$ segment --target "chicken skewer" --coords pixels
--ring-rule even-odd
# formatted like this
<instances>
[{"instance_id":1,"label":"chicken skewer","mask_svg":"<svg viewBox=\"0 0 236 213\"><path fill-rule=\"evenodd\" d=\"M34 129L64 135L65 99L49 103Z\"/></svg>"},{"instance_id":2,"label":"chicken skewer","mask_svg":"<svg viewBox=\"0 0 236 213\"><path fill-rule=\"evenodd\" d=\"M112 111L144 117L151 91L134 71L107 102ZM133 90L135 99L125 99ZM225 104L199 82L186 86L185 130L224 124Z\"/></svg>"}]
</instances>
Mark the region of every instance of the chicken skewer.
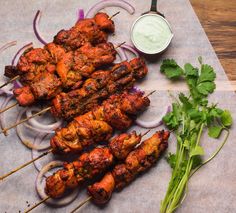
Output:
<instances>
[{"instance_id":1,"label":"chicken skewer","mask_svg":"<svg viewBox=\"0 0 236 213\"><path fill-rule=\"evenodd\" d=\"M114 33L114 23L111 19L120 13L120 11L109 17L106 13L97 13L93 19L87 19L79 20L74 27L69 30L62 30L54 37L54 42L49 44L45 46L45 50L40 48L30 50L36 54L36 58L29 57L29 58L22 56L21 58L24 66L25 61L29 67L30 64L34 65L30 69L26 69L26 67L22 66L21 62L18 63L17 68L13 66L6 66L5 71L5 76L13 78L4 84L0 88L5 86L9 83L13 81L22 77L23 83L27 79L32 81L32 77L29 76L27 77L28 74L32 75L32 73L36 73L38 72L36 68L38 68L37 63L40 63L40 66L49 60L58 60L58 56L63 56L61 55L68 51L67 49L77 49L82 46L86 43L90 43L94 45L101 43L107 42L107 33ZM59 54L54 51L59 51ZM51 57L56 55L56 58ZM38 56L42 56L39 59ZM26 71L29 72L31 73L26 73ZM49 55L46 53L49 52Z\"/></svg>"},{"instance_id":2,"label":"chicken skewer","mask_svg":"<svg viewBox=\"0 0 236 213\"><path fill-rule=\"evenodd\" d=\"M85 148L96 143L103 141L107 141L111 138L113 129L114 128L122 130L127 129L131 126L133 119L129 118L137 115L142 111L148 106L150 102L147 96L143 97L141 93L134 93L130 94L125 92L120 95L115 95L111 96L108 100L104 101L102 105L87 113L81 116L76 117L67 127L57 130L54 136L51 138L50 143L52 148L46 152L42 154L36 158L28 162L6 174L0 177L0 180L2 180L13 174L23 168L29 165L33 162L43 157L52 152L56 154L62 154L79 153ZM113 117L117 120L114 122Z\"/></svg>"},{"instance_id":3,"label":"chicken skewer","mask_svg":"<svg viewBox=\"0 0 236 213\"><path fill-rule=\"evenodd\" d=\"M5 108L0 111L0 114L18 105L25 107L26 106L32 105L36 100L41 99L45 99L45 95L48 91L48 89L52 89L53 84L49 86L51 87L46 89L47 91L40 92L41 89L42 91L42 86L40 85L44 84L44 91L45 89L45 83L48 83L50 80L51 82L57 79L51 78L46 73L45 75L42 79L41 78L42 82L38 82L34 84L22 87L14 90L14 93L16 97L17 101L17 103L15 103ZM47 95L46 99L50 99L54 97L57 94L55 93L50 94L52 95ZM113 49L115 49L119 48L126 42L122 42ZM81 85L83 82L84 81L80 80L75 83L79 84L77 86ZM105 50L109 49L109 47L104 49ZM115 60L111 58L110 61L111 61ZM60 85L58 84L57 86L59 87ZM26 96L27 100L25 100L25 98ZM41 95L39 94L42 93ZM32 92L33 90L33 94Z\"/></svg>"},{"instance_id":4,"label":"chicken skewer","mask_svg":"<svg viewBox=\"0 0 236 213\"><path fill-rule=\"evenodd\" d=\"M107 203L111 198L112 194L115 189L119 191L123 189L127 185L131 183L138 175L144 172L154 165L157 161L163 151L164 152L168 145L169 131L158 131L150 138L145 141L133 151L129 153L125 161L125 163L119 164L114 167L111 172L106 173L106 174L100 181L95 183L92 185L88 186L88 191L89 197L80 203L81 204L70 213L74 213L86 203L91 200L98 205L102 205Z\"/></svg>"},{"instance_id":5,"label":"chicken skewer","mask_svg":"<svg viewBox=\"0 0 236 213\"><path fill-rule=\"evenodd\" d=\"M98 71L93 74L91 78L86 80L82 87L80 89L74 90L68 93L62 93L56 96L52 101L52 106L47 108L47 110L44 109L44 112L50 110L52 114L56 117L72 120L71 119L76 116L84 113L92 108L97 105L99 101L103 100L110 95L123 90L132 88L136 80L141 79L146 75L148 71L146 66L143 60L139 58L135 58L129 62L122 62L114 66L111 71ZM2 130L0 134L6 132L10 129L22 123L20 120L19 122L9 127ZM32 116L24 120L23 122L27 120L36 116L32 114ZM41 112L36 113L41 115ZM91 98L93 100L90 102Z\"/></svg>"},{"instance_id":6,"label":"chicken skewer","mask_svg":"<svg viewBox=\"0 0 236 213\"><path fill-rule=\"evenodd\" d=\"M58 198L62 196L68 188L69 189L76 188L87 180L92 179L98 175L102 174L106 170L114 164L115 159L124 160L127 156L134 148L138 144L140 143L142 137L146 135L150 130L141 135L137 135L135 131L131 133L124 133L113 138L108 145L108 147L96 148L89 153L85 153L80 156L78 160L72 163L64 165L64 169L62 169L56 172L51 176L46 179L46 191L48 196L25 212L29 212L38 206L46 201L51 198ZM109 164L107 163L107 159L110 159ZM106 153L106 155L103 154ZM108 164L108 166L105 165Z\"/></svg>"},{"instance_id":7,"label":"chicken skewer","mask_svg":"<svg viewBox=\"0 0 236 213\"><path fill-rule=\"evenodd\" d=\"M156 162L159 157L160 153L164 151L168 145L167 143L169 136L169 132L159 131L136 148L133 147L127 151L125 148L125 153L121 158L125 163L116 165L112 171L107 173L104 177L100 183L97 183L89 187L90 193L92 196L86 199L83 203L87 202L94 196L95 201L108 201L114 189L116 183L116 188L120 189L126 185L130 182L140 173L144 171L150 167ZM25 212L29 212L50 198L55 198L60 197L64 193L67 188L73 188L77 187L84 181L84 177L91 179L95 176L89 175L95 171L88 169L89 173L85 172L84 174L81 169L77 173L79 167L66 165L64 171L63 169L58 171L51 176L46 179L46 191L49 196ZM77 182L72 187L71 183L73 179L73 174L77 174L76 178ZM116 158L116 152L119 156L119 152L115 151L110 150ZM71 174L65 179L60 177L65 177L65 173ZM97 187L99 184L104 188L102 191L98 191L102 188ZM112 148L116 147L116 142L115 144ZM141 142L141 138L137 141ZM72 173L72 167L74 170ZM122 143L122 141L118 140L119 141ZM122 147L123 145L118 146ZM108 191L106 194L106 190ZM97 196L96 191L98 194Z\"/></svg>"}]
</instances>

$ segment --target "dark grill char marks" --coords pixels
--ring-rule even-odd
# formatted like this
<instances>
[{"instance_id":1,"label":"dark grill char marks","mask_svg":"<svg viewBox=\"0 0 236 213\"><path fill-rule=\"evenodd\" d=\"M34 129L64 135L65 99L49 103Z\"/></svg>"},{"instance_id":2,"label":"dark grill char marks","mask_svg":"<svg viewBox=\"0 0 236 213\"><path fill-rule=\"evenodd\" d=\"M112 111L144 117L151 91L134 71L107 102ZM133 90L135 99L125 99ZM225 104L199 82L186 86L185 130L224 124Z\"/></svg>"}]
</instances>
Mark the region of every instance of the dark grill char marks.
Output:
<instances>
[{"instance_id":1,"label":"dark grill char marks","mask_svg":"<svg viewBox=\"0 0 236 213\"><path fill-rule=\"evenodd\" d=\"M68 30L61 30L54 38L54 42L61 45L70 50L74 50L82 46L86 43L88 42L94 45L108 41L107 40L107 32L111 33L114 32L114 23L111 19L110 21L108 15L104 13L99 13L95 15L94 19L86 19L78 21L75 26Z\"/></svg>"},{"instance_id":2,"label":"dark grill char marks","mask_svg":"<svg viewBox=\"0 0 236 213\"><path fill-rule=\"evenodd\" d=\"M24 87L17 89L16 93L14 90L17 100L20 105L25 106L33 104L36 100L40 100L44 99L48 100L52 98L64 89L75 88L81 83L83 79L89 77L96 68L102 65L108 64L112 63L115 59L116 52L113 45L110 43L103 44L99 44L98 46L94 47L89 44L86 45L80 49L73 52L72 51L65 53L58 51L54 52L59 48L54 44L49 44L47 48L50 49L50 54L53 59L53 64L49 64L49 63L45 65L41 64L37 67L34 63L32 66L38 73L27 87L29 87L31 92L34 99L27 102L27 100L23 100L25 95L24 91L26 91ZM39 86L44 92L34 92L37 91ZM45 73L45 66L48 67ZM55 83L51 83L52 78ZM29 71L28 75L29 74L34 72Z\"/></svg>"},{"instance_id":3,"label":"dark grill char marks","mask_svg":"<svg viewBox=\"0 0 236 213\"><path fill-rule=\"evenodd\" d=\"M89 153L85 153L80 156L78 160L71 163L65 163L64 168L58 171L51 176L47 178L46 183L46 191L49 196L53 198L59 197L63 195L67 189L75 188L80 185L85 181L89 179L93 178L102 173L112 165L114 160L113 156L108 148L96 148Z\"/></svg>"},{"instance_id":4,"label":"dark grill char marks","mask_svg":"<svg viewBox=\"0 0 236 213\"><path fill-rule=\"evenodd\" d=\"M58 42L50 43L43 48L28 49L20 58L16 67L12 66L6 66L5 75L9 77L15 77L16 75L20 75L20 80L23 85L31 87L34 82L38 82L38 86L42 73L50 75L55 74L60 82L61 80L60 88L53 88L54 91L60 91L64 89L74 89L81 84L82 78L87 78L94 70L100 66L112 63L115 59L116 52L112 44L105 43L107 40L107 33L114 32L114 25L113 21L109 19L108 15L103 13L99 13L92 19L86 19L78 21L75 26L66 32L67 42L60 41L58 37ZM29 88L20 90L15 93L20 96L19 101L19 105L26 106L27 104L27 100L23 100L25 90L29 95ZM35 101L43 99L41 96L34 97ZM41 88L45 85L45 80L40 86ZM54 94L55 93L48 90L48 93ZM41 93L32 93L31 96ZM28 105L32 104L32 99L31 99ZM95 43L99 47L94 47ZM69 41L68 46L65 44ZM20 101L23 101L23 105ZM56 87L57 84L53 85Z\"/></svg>"},{"instance_id":5,"label":"dark grill char marks","mask_svg":"<svg viewBox=\"0 0 236 213\"><path fill-rule=\"evenodd\" d=\"M83 148L84 148L99 141L107 141L111 137L112 131L112 127L116 129L123 130L127 129L131 126L133 121L133 116L129 118L129 114L138 115L135 113L145 110L149 106L150 102L147 97L143 97L141 93L130 93L124 92L123 94L110 96L110 98L102 103L102 105L97 107L91 111L83 115L77 117L66 127L56 131L55 136L51 140L51 146L55 153L66 154L72 152L81 152ZM126 107L129 111L127 114ZM133 105L133 109L129 108Z\"/></svg>"},{"instance_id":6,"label":"dark grill char marks","mask_svg":"<svg viewBox=\"0 0 236 213\"><path fill-rule=\"evenodd\" d=\"M167 148L168 144L169 132L163 130L163 131L156 132L153 136L145 141L133 151L129 153L125 161L125 163L121 164L115 166L112 172L107 173L101 181L94 184L88 187L88 192L90 196L92 196L94 202L98 204L104 204L110 200L113 190L115 189L120 190L134 180L138 175L147 170L156 163L161 153Z\"/></svg>"},{"instance_id":7,"label":"dark grill char marks","mask_svg":"<svg viewBox=\"0 0 236 213\"><path fill-rule=\"evenodd\" d=\"M123 90L131 88L136 80L143 78L147 73L147 68L143 60L139 58L135 58L129 62L122 62L114 66L111 71L100 71L94 72L91 76L91 78L86 80L82 88L65 93L60 93L53 99L52 104L52 114L57 117L60 117L71 120L74 116L82 114L91 109L92 108L85 103L90 99L93 99L93 103L92 106L96 105L97 103L110 95ZM114 120L116 119L114 116Z\"/></svg>"},{"instance_id":8,"label":"dark grill char marks","mask_svg":"<svg viewBox=\"0 0 236 213\"><path fill-rule=\"evenodd\" d=\"M46 180L46 191L50 197L59 197L63 195L66 189L79 187L78 186L86 180L91 179L96 176L102 173L110 167L113 162L114 158L121 159L125 159L129 153L133 148L136 145L140 142L140 135L138 135L134 132L130 133L123 134L114 138L109 144L109 149L105 147L101 148L94 148L92 152L82 154L78 160L74 162L70 163L64 165L64 168L58 171L51 176ZM118 152L118 146L120 151ZM114 149L115 145L117 148Z\"/></svg>"}]
</instances>

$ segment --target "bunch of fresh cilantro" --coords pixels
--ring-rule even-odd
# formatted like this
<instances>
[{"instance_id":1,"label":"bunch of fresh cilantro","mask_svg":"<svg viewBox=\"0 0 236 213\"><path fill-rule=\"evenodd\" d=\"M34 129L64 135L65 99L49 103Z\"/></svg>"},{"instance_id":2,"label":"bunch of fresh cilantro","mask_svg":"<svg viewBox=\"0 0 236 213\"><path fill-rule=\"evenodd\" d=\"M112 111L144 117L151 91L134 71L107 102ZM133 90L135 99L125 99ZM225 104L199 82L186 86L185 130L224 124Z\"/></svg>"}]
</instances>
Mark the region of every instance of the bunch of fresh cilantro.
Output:
<instances>
[{"instance_id":1,"label":"bunch of fresh cilantro","mask_svg":"<svg viewBox=\"0 0 236 213\"><path fill-rule=\"evenodd\" d=\"M211 66L202 63L202 58L199 57L200 68L197 68L188 63L182 68L172 59L168 59L164 60L161 66L161 72L165 74L170 79L184 79L188 85L189 93L187 94L180 93L172 105L172 111L165 116L164 116L163 120L167 127L175 133L177 140L176 154L168 154L167 160L173 170L170 182L164 199L161 203L160 213L171 213L179 206L185 196L187 184L191 176L197 170L216 156L226 142L229 135L229 128L232 124L232 118L229 111L218 108L216 104L209 104L207 98L209 94L213 92L216 86L214 82L216 74ZM204 150L201 144L201 138L204 128L207 128L209 136L217 139L221 134L224 129L227 133L222 144L221 145L211 158L204 162L201 159L201 155L204 155Z\"/></svg>"}]
</instances>

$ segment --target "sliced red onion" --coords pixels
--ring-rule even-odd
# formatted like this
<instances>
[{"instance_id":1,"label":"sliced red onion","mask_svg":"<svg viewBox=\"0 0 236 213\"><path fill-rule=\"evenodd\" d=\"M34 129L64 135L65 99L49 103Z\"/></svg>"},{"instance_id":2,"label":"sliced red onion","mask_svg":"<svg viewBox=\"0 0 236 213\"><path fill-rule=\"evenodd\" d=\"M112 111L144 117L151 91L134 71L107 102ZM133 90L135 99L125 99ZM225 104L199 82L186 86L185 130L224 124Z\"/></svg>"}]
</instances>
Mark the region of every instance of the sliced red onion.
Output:
<instances>
[{"instance_id":1,"label":"sliced red onion","mask_svg":"<svg viewBox=\"0 0 236 213\"><path fill-rule=\"evenodd\" d=\"M9 90L5 88L1 88L0 91L0 95L7 94L5 95L12 96L13 95L13 91L11 90Z\"/></svg>"},{"instance_id":2,"label":"sliced red onion","mask_svg":"<svg viewBox=\"0 0 236 213\"><path fill-rule=\"evenodd\" d=\"M5 118L4 120L5 116L5 112L4 112L0 114L0 125L2 130L5 129L6 125L5 124ZM10 97L6 97L6 98L1 106L0 110L2 110L2 109L6 108L6 107L11 100L14 96L8 96Z\"/></svg>"},{"instance_id":3,"label":"sliced red onion","mask_svg":"<svg viewBox=\"0 0 236 213\"><path fill-rule=\"evenodd\" d=\"M136 93L137 92L142 94L142 96L145 92L138 88L139 87L134 86L130 91L132 93Z\"/></svg>"},{"instance_id":4,"label":"sliced red onion","mask_svg":"<svg viewBox=\"0 0 236 213\"><path fill-rule=\"evenodd\" d=\"M34 142L33 142L29 140L24 137L23 132L21 129L21 127L24 125L18 125L16 128L16 132L19 138L23 144L27 147L31 149L42 150L48 149L50 146L49 140L47 143L45 143L38 145L34 145ZM26 111L26 109L22 109L19 113L17 117L17 121L15 122L19 122L22 118L23 114L24 115Z\"/></svg>"},{"instance_id":5,"label":"sliced red onion","mask_svg":"<svg viewBox=\"0 0 236 213\"><path fill-rule=\"evenodd\" d=\"M56 132L53 130L40 129L32 126L26 123L24 123L24 126L36 132L41 133L49 134L53 134Z\"/></svg>"},{"instance_id":6,"label":"sliced red onion","mask_svg":"<svg viewBox=\"0 0 236 213\"><path fill-rule=\"evenodd\" d=\"M51 131L56 129L62 126L62 124L63 120L61 119L57 119L56 117L56 122L51 124L42 124L41 122L37 121L37 118L32 118L31 120L30 118L28 122L34 127L39 130L51 130ZM37 107L29 107L31 108L27 108L26 113L27 117L31 117L33 113L31 112L35 111L37 112L41 111L41 109ZM53 133L54 131L52 132L47 132L49 133Z\"/></svg>"},{"instance_id":7,"label":"sliced red onion","mask_svg":"<svg viewBox=\"0 0 236 213\"><path fill-rule=\"evenodd\" d=\"M1 47L0 48L0 53L4 51L5 49L9 49L8 48L17 44L17 41L13 41L8 43L7 43Z\"/></svg>"},{"instance_id":8,"label":"sliced red onion","mask_svg":"<svg viewBox=\"0 0 236 213\"><path fill-rule=\"evenodd\" d=\"M119 55L121 63L123 61L127 61L128 59L124 51L121 47L117 48L116 49L118 55Z\"/></svg>"},{"instance_id":9,"label":"sliced red onion","mask_svg":"<svg viewBox=\"0 0 236 213\"><path fill-rule=\"evenodd\" d=\"M13 83L14 87L14 89L21 88L23 86L20 82L19 80L15 80Z\"/></svg>"},{"instance_id":10,"label":"sliced red onion","mask_svg":"<svg viewBox=\"0 0 236 213\"><path fill-rule=\"evenodd\" d=\"M129 51L135 55L135 57L140 57L140 55L136 49L134 49L136 48L132 46L127 44L124 44L120 47Z\"/></svg>"},{"instance_id":11,"label":"sliced red onion","mask_svg":"<svg viewBox=\"0 0 236 213\"><path fill-rule=\"evenodd\" d=\"M17 63L16 63L21 55L28 49L33 47L33 43L31 43L33 42L29 43L25 45L17 51L17 52L13 58L11 64L12 66L16 66Z\"/></svg>"},{"instance_id":12,"label":"sliced red onion","mask_svg":"<svg viewBox=\"0 0 236 213\"><path fill-rule=\"evenodd\" d=\"M40 146L43 141L47 136L49 134L45 134L39 133L35 138L34 142L34 146ZM42 170L43 166L44 165L42 165L40 160L37 160L33 162L34 165L36 169L40 172ZM41 153L39 150L33 149L32 150L31 154L32 158L33 159L34 159L40 155L42 154L42 150ZM47 176L54 174L51 172L47 172L49 173L45 173L45 177L49 177Z\"/></svg>"},{"instance_id":13,"label":"sliced red onion","mask_svg":"<svg viewBox=\"0 0 236 213\"><path fill-rule=\"evenodd\" d=\"M140 126L140 127L147 128L155 128L163 124L162 118L168 113L171 111L171 106L168 106L166 110L161 116L156 119L152 121L144 121L139 118L136 119L136 124Z\"/></svg>"},{"instance_id":14,"label":"sliced red onion","mask_svg":"<svg viewBox=\"0 0 236 213\"><path fill-rule=\"evenodd\" d=\"M103 9L107 7L120 7L124 9L131 14L133 14L135 12L135 8L129 3L123 0L102 0L90 8L85 17L87 18L91 18L95 16L96 13Z\"/></svg>"},{"instance_id":15,"label":"sliced red onion","mask_svg":"<svg viewBox=\"0 0 236 213\"><path fill-rule=\"evenodd\" d=\"M45 193L45 188L44 190L45 185L45 181L44 174L50 170L51 169L57 167L61 167L63 166L63 162L61 161L53 161L44 166L38 175L36 181L36 189L41 199L44 199L49 196ZM52 199L52 198L46 201L49 204L57 206L63 206L71 203L77 196L79 191L78 188L74 190L71 193L66 196L59 199Z\"/></svg>"},{"instance_id":16,"label":"sliced red onion","mask_svg":"<svg viewBox=\"0 0 236 213\"><path fill-rule=\"evenodd\" d=\"M34 18L33 23L33 28L35 35L40 42L45 45L49 43L44 40L46 39L43 39L40 35L38 30L38 26L41 14L41 12L42 11L38 10Z\"/></svg>"},{"instance_id":17,"label":"sliced red onion","mask_svg":"<svg viewBox=\"0 0 236 213\"><path fill-rule=\"evenodd\" d=\"M78 9L77 12L77 21L85 19L84 18L84 10L82 9Z\"/></svg>"}]
</instances>

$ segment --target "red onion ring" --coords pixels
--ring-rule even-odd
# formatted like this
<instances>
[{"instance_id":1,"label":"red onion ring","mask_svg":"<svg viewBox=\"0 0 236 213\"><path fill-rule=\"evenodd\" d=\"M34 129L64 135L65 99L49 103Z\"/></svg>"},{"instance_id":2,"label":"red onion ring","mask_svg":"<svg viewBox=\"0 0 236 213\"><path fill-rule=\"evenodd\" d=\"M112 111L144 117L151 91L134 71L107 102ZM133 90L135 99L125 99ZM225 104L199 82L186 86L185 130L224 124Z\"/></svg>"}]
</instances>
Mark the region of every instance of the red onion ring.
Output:
<instances>
[{"instance_id":1,"label":"red onion ring","mask_svg":"<svg viewBox=\"0 0 236 213\"><path fill-rule=\"evenodd\" d=\"M28 121L32 126L33 127L37 129L38 131L43 130L50 131L47 133L53 133L55 132L51 130L54 130L62 126L63 120L61 119L57 119L56 117L56 122L51 124L42 124L41 122L37 121L37 118L31 118L33 119L29 119ZM29 117L33 116L32 115L32 111L36 111L37 112L41 111L41 109L37 107L30 107L32 108L27 108L26 112L26 116Z\"/></svg>"},{"instance_id":2,"label":"red onion ring","mask_svg":"<svg viewBox=\"0 0 236 213\"><path fill-rule=\"evenodd\" d=\"M144 121L139 118L136 119L136 124L140 126L140 127L147 128L155 128L163 124L162 118L168 113L171 111L171 106L168 106L166 110L160 117L155 120L151 121Z\"/></svg>"},{"instance_id":3,"label":"red onion ring","mask_svg":"<svg viewBox=\"0 0 236 213\"><path fill-rule=\"evenodd\" d=\"M77 23L79 20L83 20L84 18L84 10L82 9L78 9L77 12Z\"/></svg>"},{"instance_id":4,"label":"red onion ring","mask_svg":"<svg viewBox=\"0 0 236 213\"><path fill-rule=\"evenodd\" d=\"M5 88L1 88L0 91L0 95L7 94L5 95L12 96L13 95L13 91L10 90L12 89L8 90Z\"/></svg>"},{"instance_id":5,"label":"red onion ring","mask_svg":"<svg viewBox=\"0 0 236 213\"><path fill-rule=\"evenodd\" d=\"M16 61L18 61L20 56L28 49L33 47L33 43L31 42L25 45L17 51L15 55L12 60L11 64L12 66L16 66Z\"/></svg>"},{"instance_id":6,"label":"red onion ring","mask_svg":"<svg viewBox=\"0 0 236 213\"><path fill-rule=\"evenodd\" d=\"M127 44L124 44L120 47L129 51L135 55L135 57L140 57L140 55L136 49L134 49L136 48L132 46Z\"/></svg>"},{"instance_id":7,"label":"red onion ring","mask_svg":"<svg viewBox=\"0 0 236 213\"><path fill-rule=\"evenodd\" d=\"M116 49L118 55L119 55L121 63L123 61L127 61L128 59L124 51L121 47L117 48Z\"/></svg>"},{"instance_id":8,"label":"red onion ring","mask_svg":"<svg viewBox=\"0 0 236 213\"><path fill-rule=\"evenodd\" d=\"M4 118L5 112L4 112L0 114L0 125L2 130L5 129L6 125L5 124L5 119ZM14 96L8 96L10 97L6 97L6 98L1 106L0 110L5 109L3 108L7 108L6 107L10 101Z\"/></svg>"},{"instance_id":9,"label":"red onion ring","mask_svg":"<svg viewBox=\"0 0 236 213\"><path fill-rule=\"evenodd\" d=\"M0 48L0 53L12 46L16 45L17 43L17 41L11 41L13 42L9 42L4 45L1 47Z\"/></svg>"},{"instance_id":10,"label":"red onion ring","mask_svg":"<svg viewBox=\"0 0 236 213\"><path fill-rule=\"evenodd\" d=\"M13 83L14 87L14 89L21 88L23 86L20 82L19 80L15 80Z\"/></svg>"},{"instance_id":11,"label":"red onion ring","mask_svg":"<svg viewBox=\"0 0 236 213\"><path fill-rule=\"evenodd\" d=\"M24 126L30 129L31 129L36 132L48 134L53 134L56 132L53 130L39 129L30 125L26 123L24 123Z\"/></svg>"},{"instance_id":12,"label":"red onion ring","mask_svg":"<svg viewBox=\"0 0 236 213\"><path fill-rule=\"evenodd\" d=\"M34 144L34 146L40 146L40 145L48 134L44 134L40 133L35 137ZM42 170L43 166L44 165L42 165L40 160L36 160L38 161L34 161L33 163L36 169L39 173ZM31 151L31 155L32 159L34 159L43 153L38 151L40 150L32 149ZM51 172L47 172L49 173L45 173L44 176L47 177L49 177L47 176L54 174Z\"/></svg>"},{"instance_id":13,"label":"red onion ring","mask_svg":"<svg viewBox=\"0 0 236 213\"><path fill-rule=\"evenodd\" d=\"M17 43L17 41L13 41L8 43L7 43L1 47L0 48L0 53L12 46L16 45ZM13 95L13 92L9 90L8 90L5 88L1 88L0 91L0 95L5 94L9 95Z\"/></svg>"},{"instance_id":14,"label":"red onion ring","mask_svg":"<svg viewBox=\"0 0 236 213\"><path fill-rule=\"evenodd\" d=\"M45 41L40 35L38 31L38 24L40 19L41 13L41 12L42 11L38 10L34 18L33 23L33 28L35 35L40 42L44 45L48 44L49 43Z\"/></svg>"},{"instance_id":15,"label":"red onion ring","mask_svg":"<svg viewBox=\"0 0 236 213\"><path fill-rule=\"evenodd\" d=\"M57 167L61 167L63 166L63 162L61 161L53 161L44 166L38 175L36 181L36 188L37 192L41 198L42 199L44 199L49 196L46 194L44 189L45 185L43 175L51 169ZM73 201L74 201L78 194L79 190L78 189L74 189L68 196L58 199L52 199L52 198L46 201L49 205L50 204L58 206L63 206L69 204Z\"/></svg>"},{"instance_id":16,"label":"red onion ring","mask_svg":"<svg viewBox=\"0 0 236 213\"><path fill-rule=\"evenodd\" d=\"M106 7L120 7L124 9L131 14L133 14L135 12L135 8L129 3L123 0L104 0L99 2L90 8L85 17L88 18L94 17L95 14L102 9L104 9Z\"/></svg>"},{"instance_id":17,"label":"red onion ring","mask_svg":"<svg viewBox=\"0 0 236 213\"><path fill-rule=\"evenodd\" d=\"M23 144L30 149L43 150L48 149L50 147L50 143L49 142L45 144L35 145L33 144L35 143L26 139L25 138L20 127L22 127L22 125L18 125L16 128L16 131L17 135L21 141L22 143ZM17 117L17 122L19 122L26 111L26 109L22 109L19 113Z\"/></svg>"}]
</instances>

